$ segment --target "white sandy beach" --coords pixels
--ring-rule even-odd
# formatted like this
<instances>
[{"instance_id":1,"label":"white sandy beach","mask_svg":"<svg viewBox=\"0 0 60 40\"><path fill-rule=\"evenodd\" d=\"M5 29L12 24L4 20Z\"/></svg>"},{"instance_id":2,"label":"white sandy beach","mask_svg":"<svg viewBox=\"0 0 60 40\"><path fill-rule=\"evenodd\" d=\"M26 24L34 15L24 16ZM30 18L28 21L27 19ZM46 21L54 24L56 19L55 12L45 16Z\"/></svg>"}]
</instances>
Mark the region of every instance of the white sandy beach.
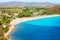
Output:
<instances>
[{"instance_id":1,"label":"white sandy beach","mask_svg":"<svg viewBox=\"0 0 60 40\"><path fill-rule=\"evenodd\" d=\"M60 16L60 15L48 15L46 16L40 16L30 17L18 18L15 19L11 21L11 25L15 25L21 22L32 20L40 18L43 18L55 16Z\"/></svg>"},{"instance_id":2,"label":"white sandy beach","mask_svg":"<svg viewBox=\"0 0 60 40\"><path fill-rule=\"evenodd\" d=\"M15 18L17 19L12 20L10 24L12 25L10 28L10 30L6 33L5 34L5 35L7 38L10 34L15 28L14 24L15 25L22 22L32 20L40 18L43 18L55 16L60 16L60 15L47 15L49 16L45 15L47 16L41 16L29 17L19 18ZM9 40L11 40L10 38Z\"/></svg>"}]
</instances>

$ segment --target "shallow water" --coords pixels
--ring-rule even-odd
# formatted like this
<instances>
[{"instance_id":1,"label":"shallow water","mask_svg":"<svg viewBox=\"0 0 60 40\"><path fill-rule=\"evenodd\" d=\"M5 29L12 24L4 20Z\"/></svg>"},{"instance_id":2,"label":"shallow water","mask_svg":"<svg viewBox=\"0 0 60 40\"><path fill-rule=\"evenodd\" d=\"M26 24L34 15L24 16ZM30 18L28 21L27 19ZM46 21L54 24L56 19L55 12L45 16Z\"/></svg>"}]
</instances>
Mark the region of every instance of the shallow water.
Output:
<instances>
[{"instance_id":1,"label":"shallow water","mask_svg":"<svg viewBox=\"0 0 60 40\"><path fill-rule=\"evenodd\" d=\"M16 25L16 29L14 31L10 36L12 40L60 40L60 16L57 16L53 17L45 18L33 20L20 23Z\"/></svg>"}]
</instances>

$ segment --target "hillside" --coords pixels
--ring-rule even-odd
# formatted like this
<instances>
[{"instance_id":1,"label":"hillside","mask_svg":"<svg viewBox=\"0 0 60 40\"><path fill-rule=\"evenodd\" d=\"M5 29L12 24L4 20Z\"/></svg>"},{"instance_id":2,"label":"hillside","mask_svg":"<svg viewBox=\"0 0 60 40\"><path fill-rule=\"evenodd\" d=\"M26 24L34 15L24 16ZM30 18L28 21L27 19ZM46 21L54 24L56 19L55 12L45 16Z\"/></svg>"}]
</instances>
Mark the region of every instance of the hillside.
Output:
<instances>
[{"instance_id":1,"label":"hillside","mask_svg":"<svg viewBox=\"0 0 60 40\"><path fill-rule=\"evenodd\" d=\"M0 6L49 6L56 5L56 4L48 2L20 2L12 1L14 2L10 2L0 3Z\"/></svg>"}]
</instances>

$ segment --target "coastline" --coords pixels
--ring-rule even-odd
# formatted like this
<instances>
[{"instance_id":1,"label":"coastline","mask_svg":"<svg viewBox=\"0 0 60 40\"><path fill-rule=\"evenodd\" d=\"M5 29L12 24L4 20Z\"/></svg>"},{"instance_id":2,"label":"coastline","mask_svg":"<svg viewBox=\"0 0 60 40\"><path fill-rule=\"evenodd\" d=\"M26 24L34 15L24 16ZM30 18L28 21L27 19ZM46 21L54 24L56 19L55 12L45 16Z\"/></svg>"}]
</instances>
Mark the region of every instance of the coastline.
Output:
<instances>
[{"instance_id":1,"label":"coastline","mask_svg":"<svg viewBox=\"0 0 60 40\"><path fill-rule=\"evenodd\" d=\"M21 22L32 20L40 18L52 17L55 16L60 16L60 15L42 15L44 16L39 16L29 17L17 18L11 21L11 24L14 25L15 25Z\"/></svg>"},{"instance_id":2,"label":"coastline","mask_svg":"<svg viewBox=\"0 0 60 40\"><path fill-rule=\"evenodd\" d=\"M9 40L11 40L9 37L9 36L11 33L15 28L15 26L11 25L11 27L10 27L8 32L3 35Z\"/></svg>"},{"instance_id":3,"label":"coastline","mask_svg":"<svg viewBox=\"0 0 60 40\"><path fill-rule=\"evenodd\" d=\"M13 26L21 22L32 20L40 18L43 18L55 16L60 16L60 15L44 15L46 16L42 15L44 16L38 16L30 17L18 18L12 20L10 24L11 24L11 27L10 27L8 32L3 35L9 39L7 40L12 40L9 38L8 37L10 34L15 28L15 26Z\"/></svg>"}]
</instances>

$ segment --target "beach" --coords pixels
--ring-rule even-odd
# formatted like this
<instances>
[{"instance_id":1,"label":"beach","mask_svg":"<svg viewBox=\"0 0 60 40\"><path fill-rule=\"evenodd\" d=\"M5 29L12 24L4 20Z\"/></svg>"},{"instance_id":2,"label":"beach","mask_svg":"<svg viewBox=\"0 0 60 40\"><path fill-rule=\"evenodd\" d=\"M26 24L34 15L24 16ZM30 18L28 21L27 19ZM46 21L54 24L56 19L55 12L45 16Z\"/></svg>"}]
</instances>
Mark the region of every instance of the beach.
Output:
<instances>
[{"instance_id":1,"label":"beach","mask_svg":"<svg viewBox=\"0 0 60 40\"><path fill-rule=\"evenodd\" d=\"M29 17L17 18L13 20L12 20L10 24L13 25L15 25L21 22L32 20L40 18L43 18L55 16L60 16L60 15L47 15L43 16L39 16Z\"/></svg>"},{"instance_id":2,"label":"beach","mask_svg":"<svg viewBox=\"0 0 60 40\"><path fill-rule=\"evenodd\" d=\"M6 36L8 40L12 40L9 38L8 37L10 34L15 28L15 26L11 25L11 27L10 27L8 32L4 34L5 38Z\"/></svg>"},{"instance_id":3,"label":"beach","mask_svg":"<svg viewBox=\"0 0 60 40\"><path fill-rule=\"evenodd\" d=\"M45 15L47 16L40 16L28 17L18 18L14 19L10 22L11 26L9 29L9 31L3 35L5 36L10 40L12 39L9 38L8 37L10 34L15 28L15 26L13 25L15 25L22 22L32 20L40 18L43 18L55 16L60 16L60 15L47 15L49 16Z\"/></svg>"}]
</instances>

